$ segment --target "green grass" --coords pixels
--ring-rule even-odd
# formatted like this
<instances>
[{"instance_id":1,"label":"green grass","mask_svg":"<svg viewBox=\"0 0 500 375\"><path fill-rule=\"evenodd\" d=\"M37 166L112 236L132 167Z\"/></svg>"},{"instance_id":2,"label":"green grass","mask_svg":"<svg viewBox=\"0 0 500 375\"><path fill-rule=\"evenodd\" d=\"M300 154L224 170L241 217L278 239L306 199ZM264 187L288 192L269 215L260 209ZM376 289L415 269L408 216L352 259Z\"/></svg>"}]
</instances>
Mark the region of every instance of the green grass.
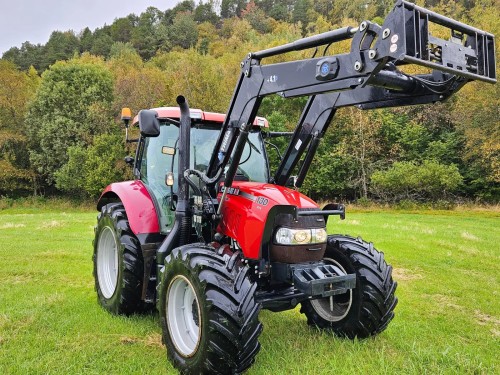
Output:
<instances>
[{"instance_id":1,"label":"green grass","mask_svg":"<svg viewBox=\"0 0 500 375\"><path fill-rule=\"evenodd\" d=\"M348 233L374 242L394 267L394 277L398 281L396 317L385 332L375 338L362 341L342 340L307 326L304 318L297 309L283 313L261 312L264 329L261 339L262 349L248 374L336 374L408 373L413 374L500 373L500 321L500 216L498 212L408 212L385 210L365 212L354 211L343 222L332 216L329 226L329 233ZM107 374L176 373L167 361L161 341L157 315L126 317L111 316L98 306L93 286L91 255L91 244L96 213L87 209L66 207L54 209L34 207L5 207L0 212L0 374L64 373Z\"/></svg>"}]
</instances>

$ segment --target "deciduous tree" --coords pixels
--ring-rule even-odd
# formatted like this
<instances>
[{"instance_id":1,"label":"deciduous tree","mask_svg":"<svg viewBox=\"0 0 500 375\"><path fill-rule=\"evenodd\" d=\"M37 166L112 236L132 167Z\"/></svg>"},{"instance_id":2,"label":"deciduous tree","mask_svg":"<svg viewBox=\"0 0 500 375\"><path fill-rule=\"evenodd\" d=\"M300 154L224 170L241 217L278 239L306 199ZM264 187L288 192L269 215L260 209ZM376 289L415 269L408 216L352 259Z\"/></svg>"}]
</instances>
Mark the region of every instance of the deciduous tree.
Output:
<instances>
[{"instance_id":1,"label":"deciduous tree","mask_svg":"<svg viewBox=\"0 0 500 375\"><path fill-rule=\"evenodd\" d=\"M16 192L29 191L33 189L34 174L30 166L24 124L24 115L28 101L34 96L39 79L33 67L27 73L19 71L13 63L5 60L0 60L0 178L0 194L11 194Z\"/></svg>"},{"instance_id":2,"label":"deciduous tree","mask_svg":"<svg viewBox=\"0 0 500 375\"><path fill-rule=\"evenodd\" d=\"M60 61L49 68L42 76L42 80L34 98L29 107L26 119L26 128L30 146L30 159L33 165L46 183L50 185L54 183L55 174L68 160L68 147L76 145L85 147L91 144L95 135L105 133L108 129L101 124L106 121L98 117L108 117L113 95L113 82L111 74L104 64L101 59L85 56L80 59L74 59L66 62Z\"/></svg>"}]
</instances>

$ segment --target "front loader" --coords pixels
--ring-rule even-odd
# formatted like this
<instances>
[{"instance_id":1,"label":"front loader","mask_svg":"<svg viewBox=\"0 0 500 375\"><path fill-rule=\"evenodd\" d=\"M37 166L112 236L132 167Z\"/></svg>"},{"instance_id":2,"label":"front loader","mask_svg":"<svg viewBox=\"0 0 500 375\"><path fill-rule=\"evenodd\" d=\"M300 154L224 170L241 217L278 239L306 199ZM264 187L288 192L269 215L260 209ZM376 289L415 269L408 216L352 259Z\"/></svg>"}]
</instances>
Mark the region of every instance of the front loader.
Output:
<instances>
[{"instance_id":1,"label":"front loader","mask_svg":"<svg viewBox=\"0 0 500 375\"><path fill-rule=\"evenodd\" d=\"M494 36L407 2L399 0L382 26L365 20L357 27L346 27L262 51L250 53L241 64L241 71L227 114L217 114L189 108L185 97L177 97L178 107L166 107L140 111L131 124L140 128L140 138L128 140L130 114L124 111L128 142L137 142L136 155L125 160L132 165L135 180L111 184L105 189L98 203L99 214L94 243L94 278L99 302L106 309L115 314L132 314L157 307L168 358L181 373L240 373L250 367L259 351L260 310L284 311L299 305L309 324L348 338L365 338L382 332L394 317L396 284L383 254L362 239L327 233L326 228L330 216L345 217L345 207L338 203L329 203L322 209L312 200L299 192L319 144L339 107L355 106L363 110L444 101L471 80L496 83ZM263 98L275 93L285 98L304 96L309 98L275 174L270 176L264 138L284 135L273 131L265 118L256 116ZM304 49L323 48L344 40L351 40L351 50L345 54L317 56L302 60L264 64L266 58ZM442 39L431 34L435 23L449 32L449 39ZM408 64L426 68L426 73L412 74L405 72Z\"/></svg>"}]
</instances>

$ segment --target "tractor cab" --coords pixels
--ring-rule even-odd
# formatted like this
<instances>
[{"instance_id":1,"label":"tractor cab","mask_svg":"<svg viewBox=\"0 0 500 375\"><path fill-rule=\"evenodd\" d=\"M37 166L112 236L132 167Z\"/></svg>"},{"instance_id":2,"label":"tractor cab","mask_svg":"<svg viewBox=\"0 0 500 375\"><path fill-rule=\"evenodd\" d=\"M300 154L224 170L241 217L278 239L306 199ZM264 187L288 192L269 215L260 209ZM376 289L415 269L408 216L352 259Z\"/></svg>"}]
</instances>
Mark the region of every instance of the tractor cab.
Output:
<instances>
[{"instance_id":1,"label":"tractor cab","mask_svg":"<svg viewBox=\"0 0 500 375\"><path fill-rule=\"evenodd\" d=\"M155 112L159 131L150 131L151 125L143 122L139 115L135 116L131 126L138 126L141 130L141 137L136 140L127 140L131 142L138 142L133 169L135 179L142 181L154 201L162 234L167 234L173 224L178 188L178 164L177 160L179 151L179 124L180 112L178 107L163 107L147 110ZM198 109L190 109L191 122L190 139L190 168L206 172L218 138L225 115L217 113L205 112ZM269 171L267 157L262 134L262 129L268 127L268 121L261 117L257 117L250 131L237 172L236 181L269 182ZM200 185L197 177L192 177L196 184Z\"/></svg>"}]
</instances>

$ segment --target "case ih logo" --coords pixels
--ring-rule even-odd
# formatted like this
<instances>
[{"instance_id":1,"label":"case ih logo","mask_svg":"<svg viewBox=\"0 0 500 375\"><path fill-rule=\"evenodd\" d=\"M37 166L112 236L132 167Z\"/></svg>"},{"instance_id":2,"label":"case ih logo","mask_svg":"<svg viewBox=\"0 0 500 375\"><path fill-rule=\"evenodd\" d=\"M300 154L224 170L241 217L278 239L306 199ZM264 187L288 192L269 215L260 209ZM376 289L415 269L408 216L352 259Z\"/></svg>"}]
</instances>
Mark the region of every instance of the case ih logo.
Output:
<instances>
[{"instance_id":1,"label":"case ih logo","mask_svg":"<svg viewBox=\"0 0 500 375\"><path fill-rule=\"evenodd\" d=\"M228 194L233 195L239 195L240 193L240 192L239 188L234 187L230 187L229 189L228 187ZM226 188L224 187L222 187L221 192L224 192Z\"/></svg>"}]
</instances>

